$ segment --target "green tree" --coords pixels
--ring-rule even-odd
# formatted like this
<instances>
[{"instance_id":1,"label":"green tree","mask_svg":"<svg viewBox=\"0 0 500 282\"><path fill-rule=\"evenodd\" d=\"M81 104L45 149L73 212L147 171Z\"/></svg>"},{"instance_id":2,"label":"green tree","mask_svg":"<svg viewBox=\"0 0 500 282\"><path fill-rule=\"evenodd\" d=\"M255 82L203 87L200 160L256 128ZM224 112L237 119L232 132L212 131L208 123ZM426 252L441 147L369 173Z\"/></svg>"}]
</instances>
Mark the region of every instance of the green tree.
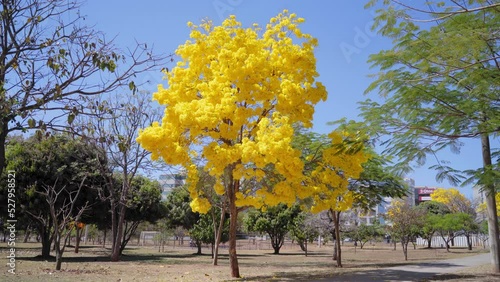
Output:
<instances>
[{"instance_id":1,"label":"green tree","mask_svg":"<svg viewBox=\"0 0 500 282\"><path fill-rule=\"evenodd\" d=\"M165 216L166 224L171 228L182 227L186 230L191 229L198 222L200 218L200 214L191 210L190 204L191 198L190 200L189 192L186 187L182 186L175 188L169 193L165 202L166 210L166 218Z\"/></svg>"},{"instance_id":2,"label":"green tree","mask_svg":"<svg viewBox=\"0 0 500 282\"><path fill-rule=\"evenodd\" d=\"M159 182L150 180L144 176L138 175L132 182L131 188L126 205L127 209L124 224L124 235L120 244L120 254L122 253L131 238L135 233L139 225L143 222L155 223L166 215L166 208L161 199L161 186Z\"/></svg>"},{"instance_id":3,"label":"green tree","mask_svg":"<svg viewBox=\"0 0 500 282\"><path fill-rule=\"evenodd\" d=\"M443 215L432 215L428 218L436 231L441 237L445 243L446 250L449 251L450 247L450 243L458 234L459 236L459 231L463 231L467 227L468 223L472 218L469 214L463 213L450 213Z\"/></svg>"},{"instance_id":4,"label":"green tree","mask_svg":"<svg viewBox=\"0 0 500 282\"><path fill-rule=\"evenodd\" d=\"M217 234L215 229L219 226L214 226L213 215L212 217L211 210L209 213L200 215L199 219L189 231L190 236L194 241L197 247L197 254L202 254L201 247L203 243L211 245L212 256L215 257L215 245L217 242L216 238ZM223 217L225 218L223 223L222 232L220 238L220 242L224 243L229 240L229 222L228 217ZM220 218L220 209L213 207L212 208L216 218Z\"/></svg>"},{"instance_id":5,"label":"green tree","mask_svg":"<svg viewBox=\"0 0 500 282\"><path fill-rule=\"evenodd\" d=\"M353 230L346 235L348 236L354 240L360 242L360 248L362 249L367 242L371 241L376 240L385 235L384 228L379 224L381 223L376 222L376 223L372 225L362 224L358 226Z\"/></svg>"},{"instance_id":6,"label":"green tree","mask_svg":"<svg viewBox=\"0 0 500 282\"><path fill-rule=\"evenodd\" d=\"M500 272L500 254L498 220L496 213L495 192L495 182L499 177L498 163L492 163L492 153L495 149L490 145L490 138L498 134L500 126L499 104L500 74L499 44L497 35L500 25L499 3L492 1L450 1L428 2L422 7L403 4L399 1L383 1L371 0L368 6L373 7L379 2L383 2L384 8L378 11L375 22L381 34L393 39L393 48L372 55L369 61L380 70L366 92L377 90L384 100L382 104L369 100L362 104L362 114L373 132L391 137L385 141L386 149L384 153L397 156L402 164L423 164L428 153L436 156L439 151L448 148L458 153L463 140L469 138L480 139L483 164L481 168L472 168L466 173L472 176L469 180L483 186L486 192L491 252L493 256L494 272ZM447 179L456 184L465 179L464 173L442 161L431 168L437 169L437 179L442 180Z\"/></svg>"},{"instance_id":7,"label":"green tree","mask_svg":"<svg viewBox=\"0 0 500 282\"><path fill-rule=\"evenodd\" d=\"M474 234L478 234L480 230L480 224L476 221L475 217L468 213L463 213L460 215L463 224L461 232L466 238L468 247L468 250L472 250L472 237Z\"/></svg>"},{"instance_id":8,"label":"green tree","mask_svg":"<svg viewBox=\"0 0 500 282\"><path fill-rule=\"evenodd\" d=\"M445 204L439 202L433 201L427 201L418 205L417 208L425 211L426 215L425 221L420 235L423 239L427 240L428 248L431 248L432 240L433 236L436 231L433 221L431 217L435 215L442 216L451 212Z\"/></svg>"},{"instance_id":9,"label":"green tree","mask_svg":"<svg viewBox=\"0 0 500 282\"><path fill-rule=\"evenodd\" d=\"M128 52L120 52L112 41L106 40L105 34L85 25L84 16L79 13L81 2L60 0L49 1L39 0L20 0L10 1L4 0L0 4L0 174L6 166L5 151L6 138L9 133L37 129L66 130L72 123L75 116L85 111L82 97L111 92L122 86L136 88L133 79L137 74L151 69L164 62L164 56L156 56L143 44L139 44ZM47 115L47 111L55 113ZM43 118L49 115L53 118Z\"/></svg>"},{"instance_id":10,"label":"green tree","mask_svg":"<svg viewBox=\"0 0 500 282\"><path fill-rule=\"evenodd\" d=\"M26 140L14 140L7 145L7 154L9 161L7 168L16 172L16 180L18 184L16 195L21 214L25 215L36 227L42 242L42 257L46 258L50 257L50 247L55 237L60 247L61 235L69 222L70 218L77 218L82 217L85 211L84 207L90 207L100 203L96 187L102 185L104 180L100 173L98 165L94 155L96 148L76 139L72 139L65 135L54 135L40 139L34 136ZM57 257L62 257L63 248L58 250L56 245Z\"/></svg>"},{"instance_id":11,"label":"green tree","mask_svg":"<svg viewBox=\"0 0 500 282\"><path fill-rule=\"evenodd\" d=\"M298 220L301 212L300 207L297 205L290 207L284 204L280 204L273 207L268 207L265 211L257 210L256 209L248 212L244 219L244 226L249 231L263 232L269 235L274 252L274 254L278 254L285 240L285 236L289 231L295 220Z\"/></svg>"}]
</instances>

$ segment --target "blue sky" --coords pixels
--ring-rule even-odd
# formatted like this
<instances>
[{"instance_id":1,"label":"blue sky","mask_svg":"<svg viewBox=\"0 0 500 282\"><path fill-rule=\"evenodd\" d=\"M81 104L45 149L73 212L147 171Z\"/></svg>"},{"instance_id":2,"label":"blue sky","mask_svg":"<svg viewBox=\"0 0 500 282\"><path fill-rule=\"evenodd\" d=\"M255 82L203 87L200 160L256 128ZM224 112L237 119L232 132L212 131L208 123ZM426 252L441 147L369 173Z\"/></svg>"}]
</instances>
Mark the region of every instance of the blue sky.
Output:
<instances>
[{"instance_id":1,"label":"blue sky","mask_svg":"<svg viewBox=\"0 0 500 282\"><path fill-rule=\"evenodd\" d=\"M370 98L377 99L377 93L371 93L367 96L363 94L371 81L368 75L375 73L377 69L371 69L367 61L369 55L391 46L391 42L370 30L374 13L374 9L364 9L365 1L330 1L312 0L308 1L260 0L193 0L181 1L147 0L143 1L87 0L80 12L85 16L87 24L105 33L108 39L115 38L115 43L122 48L135 45L135 41L153 46L156 52L173 53L177 47L188 39L189 31L186 22L198 23L203 19L208 18L218 25L225 18L233 13L246 27L254 23L265 25L269 19L286 9L306 19L301 31L312 34L320 42L316 52L319 80L328 88L328 100L317 105L314 120L314 132L327 133L333 129L327 122L342 118L357 119L358 109L357 102ZM444 154L437 156L443 160L449 160L456 169L473 169L481 166L481 150L479 140L473 140L465 145L460 155ZM417 186L427 186L450 187L449 183L436 183L435 172L426 168L434 164L433 157L429 157L429 162L408 176L414 179ZM150 91L154 93L157 84L162 83L162 73L150 73L139 79L152 81ZM470 188L459 188L466 195L471 196ZM492 140L492 145L498 147L499 140Z\"/></svg>"}]
</instances>

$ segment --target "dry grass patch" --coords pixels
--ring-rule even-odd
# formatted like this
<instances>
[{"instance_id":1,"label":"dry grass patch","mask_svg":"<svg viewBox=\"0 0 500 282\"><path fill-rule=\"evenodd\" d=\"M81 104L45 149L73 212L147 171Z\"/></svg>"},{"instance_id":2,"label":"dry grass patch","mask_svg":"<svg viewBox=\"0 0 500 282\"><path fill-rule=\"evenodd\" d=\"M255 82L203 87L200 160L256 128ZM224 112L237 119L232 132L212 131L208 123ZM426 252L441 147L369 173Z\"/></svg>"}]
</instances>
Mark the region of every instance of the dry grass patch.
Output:
<instances>
[{"instance_id":1,"label":"dry grass patch","mask_svg":"<svg viewBox=\"0 0 500 282\"><path fill-rule=\"evenodd\" d=\"M141 248L135 247L127 248L121 262L109 262L109 250L95 246L83 246L77 255L69 247L65 253L61 271L54 271L55 262L42 260L37 257L41 247L37 244L20 244L17 248L16 276L6 273L7 267L1 274L0 281L66 281L71 282L82 281L231 281L227 251L222 248L219 266L212 266L210 254L199 256L194 254L196 249L187 247L170 247L163 252L158 252L157 248L149 247ZM290 245L283 249L281 255L273 255L271 250L248 250L251 248L240 248L239 253L240 272L243 276L242 281L305 281L325 279L352 272L368 271L380 268L474 255L486 251L482 249L476 249L471 252L465 249L453 249L450 253L443 249L409 249L409 260L405 262L401 249L393 250L391 246L384 244L358 249L346 244L342 247L343 268L337 268L332 258L333 246L310 247L309 256L305 256L298 246ZM1 256L5 257L7 251L6 244L0 245ZM203 249L205 253L210 253L210 249Z\"/></svg>"}]
</instances>

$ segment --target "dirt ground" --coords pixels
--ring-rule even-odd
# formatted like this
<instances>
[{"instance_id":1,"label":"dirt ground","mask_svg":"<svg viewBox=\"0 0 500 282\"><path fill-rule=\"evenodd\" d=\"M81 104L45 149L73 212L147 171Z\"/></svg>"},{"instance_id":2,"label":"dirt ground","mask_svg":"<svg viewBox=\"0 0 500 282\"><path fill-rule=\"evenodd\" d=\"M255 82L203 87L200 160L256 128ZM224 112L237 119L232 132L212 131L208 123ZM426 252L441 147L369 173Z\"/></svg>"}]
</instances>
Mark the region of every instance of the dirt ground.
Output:
<instances>
[{"instance_id":1,"label":"dirt ground","mask_svg":"<svg viewBox=\"0 0 500 282\"><path fill-rule=\"evenodd\" d=\"M179 246L167 246L164 252L159 252L158 247L131 247L126 250L120 262L109 262L109 249L96 246L82 246L78 255L69 246L65 252L61 271L54 271L55 261L47 261L39 259L40 245L35 243L18 244L16 248L16 275L8 273L6 263L2 263L3 270L0 274L0 281L114 281L269 281L303 281L331 279L343 273L371 270L387 267L473 255L487 251L481 248L470 251L463 249L452 249L450 253L443 249L410 249L406 262L400 247L393 251L393 246L382 243L375 245L366 245L363 249L355 248L350 242L344 245L342 251L343 268L337 268L332 258L332 246L310 246L308 257L296 245L289 243L283 247L280 255L272 255L272 250L260 247L256 250L252 245L242 242L238 251L241 279L231 279L227 253L227 249L222 248L218 267L211 265L210 249L203 248L204 255L198 256L194 248ZM468 269L463 273L437 276L432 281L499 281L499 277L489 274L489 265ZM7 247L5 243L0 244L1 257L6 261Z\"/></svg>"}]
</instances>

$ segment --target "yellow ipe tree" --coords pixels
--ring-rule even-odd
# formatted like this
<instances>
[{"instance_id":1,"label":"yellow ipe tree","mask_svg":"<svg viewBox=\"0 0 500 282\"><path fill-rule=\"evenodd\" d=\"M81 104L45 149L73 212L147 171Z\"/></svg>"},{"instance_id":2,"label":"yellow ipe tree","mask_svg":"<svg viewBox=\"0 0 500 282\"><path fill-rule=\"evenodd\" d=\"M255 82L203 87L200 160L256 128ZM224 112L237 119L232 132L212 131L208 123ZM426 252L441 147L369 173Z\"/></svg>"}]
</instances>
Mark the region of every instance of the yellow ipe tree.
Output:
<instances>
[{"instance_id":1,"label":"yellow ipe tree","mask_svg":"<svg viewBox=\"0 0 500 282\"><path fill-rule=\"evenodd\" d=\"M292 148L291 141L294 131L292 125L299 124L310 128L315 104L327 97L325 87L314 79L318 76L313 50L318 41L310 35L301 32L299 25L305 20L285 11L270 20L264 29L255 24L250 28L244 28L232 15L219 26L213 26L210 21L204 21L200 25L188 24L191 29L190 40L177 48L176 53L181 59L171 71L166 73L168 88L159 87L153 98L167 107L161 123L155 123L141 132L137 140L144 148L152 152L152 158L161 158L169 164L184 166L187 170L192 200L191 206L193 210L203 213L208 211L210 204L196 188L198 171L195 162L200 159L204 160L204 169L217 179L214 190L228 199L230 222L229 253L232 277L240 277L236 251L236 225L239 208L247 206L271 206L282 202L290 204L309 195L301 184L303 165L299 151ZM272 181L265 181L267 169L275 173ZM257 183L259 185L240 185L243 181Z\"/></svg>"},{"instance_id":2,"label":"yellow ipe tree","mask_svg":"<svg viewBox=\"0 0 500 282\"><path fill-rule=\"evenodd\" d=\"M370 157L364 145L365 136L339 131L332 131L328 136L330 144L325 144L326 148L322 152L318 154L320 150L316 150L310 155L306 157L310 171L306 170L304 182L313 188L311 194L312 202L311 211L316 213L327 210L330 215L334 225L335 234L334 255L338 267L342 267L341 259L340 230L340 213L351 209L355 200L356 194L349 190L349 180L358 179L363 170L362 164L366 162Z\"/></svg>"}]
</instances>

